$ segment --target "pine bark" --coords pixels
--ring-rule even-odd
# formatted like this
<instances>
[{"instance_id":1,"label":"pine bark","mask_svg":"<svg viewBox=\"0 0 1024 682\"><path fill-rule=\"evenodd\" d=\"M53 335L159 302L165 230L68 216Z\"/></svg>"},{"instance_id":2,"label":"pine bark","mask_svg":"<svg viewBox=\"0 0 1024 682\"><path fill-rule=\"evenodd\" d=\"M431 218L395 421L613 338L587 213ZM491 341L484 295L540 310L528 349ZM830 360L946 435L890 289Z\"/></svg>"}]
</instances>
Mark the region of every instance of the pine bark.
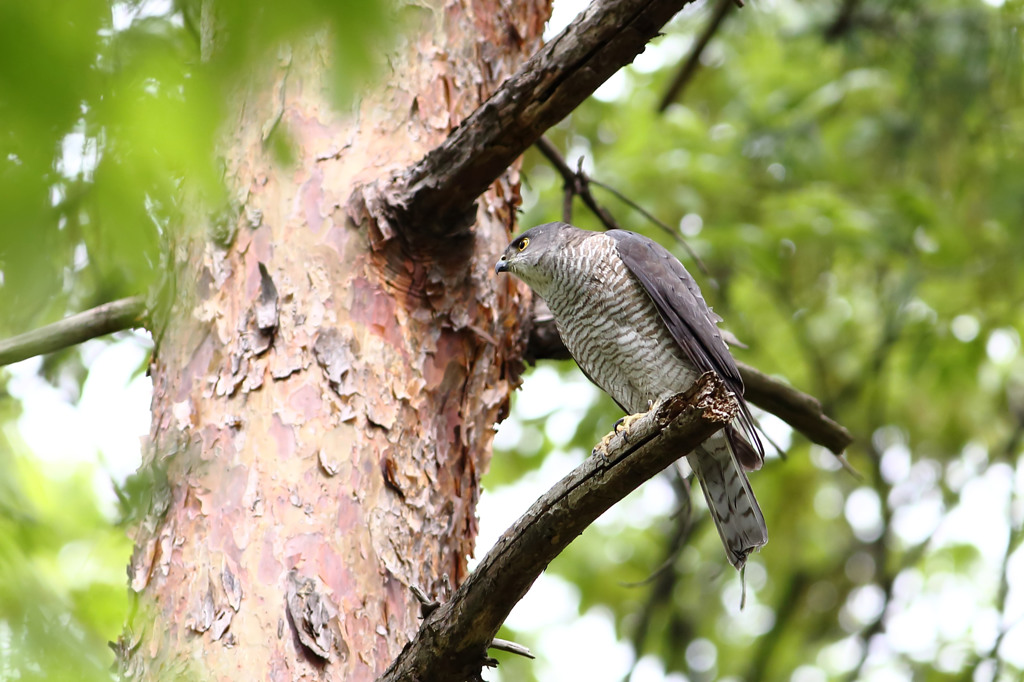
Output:
<instances>
[{"instance_id":1,"label":"pine bark","mask_svg":"<svg viewBox=\"0 0 1024 682\"><path fill-rule=\"evenodd\" d=\"M166 680L182 674L207 679L376 679L416 632L420 615L412 585L438 598L463 581L476 534L478 479L487 466L494 424L504 417L524 352L520 323L529 313L511 278L495 279L492 268L514 225L519 196L518 172L512 167L480 198L472 231L466 236L408 240L353 223L347 202L353 191L411 165L440 142L536 49L549 11L548 1L463 0L424 5L420 25L388 59L388 75L348 113L331 109L327 43L322 36L291 44L230 96L230 116L220 149L237 213L227 224L228 238L212 229L194 231L174 250L175 298L152 361L153 423L144 469L158 482L148 513L135 530L136 549L128 572L140 606L121 644L125 671L140 679ZM295 157L290 165L278 160L268 139L285 133ZM217 217L197 215L197 223L214 226Z\"/></svg>"}]
</instances>

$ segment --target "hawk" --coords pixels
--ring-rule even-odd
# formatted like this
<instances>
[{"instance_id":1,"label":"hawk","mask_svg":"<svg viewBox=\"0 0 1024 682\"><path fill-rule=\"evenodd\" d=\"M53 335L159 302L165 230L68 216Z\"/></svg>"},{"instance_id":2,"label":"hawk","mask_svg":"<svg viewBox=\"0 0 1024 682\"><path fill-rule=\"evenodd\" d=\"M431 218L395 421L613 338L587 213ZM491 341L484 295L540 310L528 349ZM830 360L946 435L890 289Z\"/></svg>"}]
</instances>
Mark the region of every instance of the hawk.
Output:
<instances>
[{"instance_id":1,"label":"hawk","mask_svg":"<svg viewBox=\"0 0 1024 682\"><path fill-rule=\"evenodd\" d=\"M697 477L731 564L741 570L750 552L767 543L766 525L744 471L761 468L764 451L743 396L743 385L738 369L716 325L721 319L708 308L694 279L677 259L657 243L641 235L624 230L586 231L560 221L533 227L511 242L495 266L496 273L509 272L525 282L548 304L564 344L586 376L629 414L646 411L652 402L686 390L703 372L715 371L734 394L740 408L737 418L686 457Z\"/></svg>"}]
</instances>

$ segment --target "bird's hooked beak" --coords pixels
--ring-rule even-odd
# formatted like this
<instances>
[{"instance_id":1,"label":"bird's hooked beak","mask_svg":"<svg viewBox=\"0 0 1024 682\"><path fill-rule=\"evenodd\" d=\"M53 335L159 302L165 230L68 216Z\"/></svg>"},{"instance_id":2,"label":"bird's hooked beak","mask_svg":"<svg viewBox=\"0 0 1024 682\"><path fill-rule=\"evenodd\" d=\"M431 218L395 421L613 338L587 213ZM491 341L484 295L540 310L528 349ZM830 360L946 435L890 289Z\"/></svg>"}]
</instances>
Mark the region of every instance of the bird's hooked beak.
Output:
<instances>
[{"instance_id":1,"label":"bird's hooked beak","mask_svg":"<svg viewBox=\"0 0 1024 682\"><path fill-rule=\"evenodd\" d=\"M500 258L495 265L495 271L497 275L503 272L507 272L509 269L509 263L506 255L504 253Z\"/></svg>"}]
</instances>

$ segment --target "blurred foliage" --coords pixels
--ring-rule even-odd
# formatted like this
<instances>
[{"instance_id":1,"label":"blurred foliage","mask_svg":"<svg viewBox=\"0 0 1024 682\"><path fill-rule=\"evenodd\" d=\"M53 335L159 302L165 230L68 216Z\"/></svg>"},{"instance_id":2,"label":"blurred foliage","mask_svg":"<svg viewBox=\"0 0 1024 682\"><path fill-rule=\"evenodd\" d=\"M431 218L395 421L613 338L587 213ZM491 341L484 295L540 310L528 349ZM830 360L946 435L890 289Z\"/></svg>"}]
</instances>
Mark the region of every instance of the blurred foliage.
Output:
<instances>
[{"instance_id":1,"label":"blurred foliage","mask_svg":"<svg viewBox=\"0 0 1024 682\"><path fill-rule=\"evenodd\" d=\"M112 525L93 497L93 467L83 466L56 475L30 456L5 429L0 430L0 569L0 679L43 680L110 680L113 656L107 645L120 634L130 608L124 568L132 547L122 527ZM5 421L14 416L11 398L0 399Z\"/></svg>"},{"instance_id":2,"label":"blurred foliage","mask_svg":"<svg viewBox=\"0 0 1024 682\"><path fill-rule=\"evenodd\" d=\"M574 168L582 155L592 176L624 193L683 235L707 267L706 274L671 237L599 187L591 189L624 227L643 232L674 249L694 274L727 327L751 347L736 356L809 392L858 438L846 455L865 480L840 470L834 457L768 418L771 436L788 446L785 460L773 456L752 478L772 539L747 568L747 608L739 612L739 580L729 567L698 491L693 490L693 513L595 525L549 568L580 588L580 613L596 606L612 609L619 637L691 679L1019 679L1023 638L1019 550L1024 516L1024 364L1019 330L1024 329L1024 65L1024 1L870 0L816 3L750 2L727 17L678 103L657 114L657 102L711 13L710 5L686 13L623 74L548 135ZM562 217L562 179L533 151L524 160L525 227ZM566 448L588 450L620 414L604 399L591 409ZM498 465L485 487L513 481L535 462L512 451L495 455ZM544 416L525 423L529 450L557 447L545 437ZM601 224L576 200L572 222L595 230ZM532 679L532 667L510 659L504 679ZM507 637L534 643L544 635L510 631ZM686 510L688 496L677 481L677 507Z\"/></svg>"},{"instance_id":3,"label":"blurred foliage","mask_svg":"<svg viewBox=\"0 0 1024 682\"><path fill-rule=\"evenodd\" d=\"M230 209L211 150L224 108L223 93L233 93L256 63L274 58L281 43L290 37L324 30L334 50L334 92L340 104L373 71L371 55L380 50L385 32L393 34L385 2L354 0L294 0L290 2L223 0L203 4L202 0L52 0L0 3L0 115L0 196L5 197L0 233L0 335L5 337L116 298L149 291L160 271L161 245L171 240L168 231L178 224L183 180L188 177L190 197L202 197L216 212ZM215 45L203 54L204 26L215 26ZM285 141L274 148L286 157Z\"/></svg>"}]
</instances>

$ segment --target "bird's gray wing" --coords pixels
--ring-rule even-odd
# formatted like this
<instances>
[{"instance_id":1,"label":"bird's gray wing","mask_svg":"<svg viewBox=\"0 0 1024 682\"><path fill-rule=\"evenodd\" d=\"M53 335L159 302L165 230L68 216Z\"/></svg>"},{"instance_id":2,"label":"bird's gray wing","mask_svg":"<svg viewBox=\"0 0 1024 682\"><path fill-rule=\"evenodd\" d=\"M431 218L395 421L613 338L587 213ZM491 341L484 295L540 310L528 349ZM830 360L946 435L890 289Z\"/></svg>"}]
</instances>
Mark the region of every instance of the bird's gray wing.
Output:
<instances>
[{"instance_id":1,"label":"bird's gray wing","mask_svg":"<svg viewBox=\"0 0 1024 682\"><path fill-rule=\"evenodd\" d=\"M743 397L744 389L741 375L715 323L722 319L708 308L696 283L680 262L660 244L641 235L623 230L610 230L606 234L614 239L620 257L651 298L674 339L699 372L716 371L736 397L740 407L740 422L750 444L756 452L745 443L737 444L736 453L747 468L759 468L764 454L763 446L754 428L753 418ZM737 434L726 428L731 440L739 440Z\"/></svg>"}]
</instances>

